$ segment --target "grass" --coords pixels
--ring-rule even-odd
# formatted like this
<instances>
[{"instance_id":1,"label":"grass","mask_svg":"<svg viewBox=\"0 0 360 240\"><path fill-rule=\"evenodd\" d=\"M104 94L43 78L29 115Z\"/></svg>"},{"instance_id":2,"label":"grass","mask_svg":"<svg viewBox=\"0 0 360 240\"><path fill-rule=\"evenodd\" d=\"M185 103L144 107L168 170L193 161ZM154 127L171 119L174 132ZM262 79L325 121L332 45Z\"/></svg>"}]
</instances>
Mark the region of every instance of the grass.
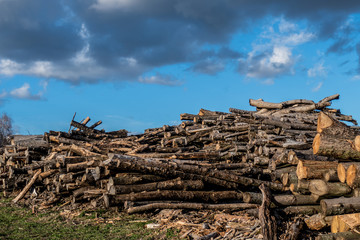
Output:
<instances>
[{"instance_id":1,"label":"grass","mask_svg":"<svg viewBox=\"0 0 360 240\"><path fill-rule=\"evenodd\" d=\"M33 214L31 209L22 207L15 206L10 203L10 199L5 199L0 197L0 239L59 239L63 240L72 239L90 239L94 240L101 239L154 239L179 239L176 230L168 230L161 232L158 230L148 229L144 226L152 221L139 215L129 215L118 213L112 216L116 220L104 221L104 219L110 219L107 211L83 211L75 217L71 219L66 218L58 212L47 211L47 212ZM103 221L99 223L99 219Z\"/></svg>"}]
</instances>

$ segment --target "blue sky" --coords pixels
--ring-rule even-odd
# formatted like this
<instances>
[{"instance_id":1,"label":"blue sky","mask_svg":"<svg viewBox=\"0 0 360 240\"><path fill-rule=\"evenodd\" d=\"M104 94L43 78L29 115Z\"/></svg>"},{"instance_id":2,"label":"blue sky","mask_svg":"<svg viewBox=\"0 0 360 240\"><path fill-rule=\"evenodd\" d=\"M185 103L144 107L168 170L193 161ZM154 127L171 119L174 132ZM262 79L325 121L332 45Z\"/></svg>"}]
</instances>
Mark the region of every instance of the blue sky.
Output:
<instances>
[{"instance_id":1,"label":"blue sky","mask_svg":"<svg viewBox=\"0 0 360 240\"><path fill-rule=\"evenodd\" d=\"M179 113L197 113L200 108L227 112L229 107L252 109L248 104L248 98L262 98L266 101L277 102L291 99L304 98L317 101L332 94L340 93L341 99L334 103L333 107L340 108L344 114L350 114L360 120L360 111L357 105L357 98L360 87L360 1L283 1L251 0L235 1L205 0L54 0L0 0L0 111L5 112L13 119L16 133L27 134L40 134L51 129L67 131L73 114L77 112L77 121L89 116L95 121L103 120L102 128L109 130L127 129L132 132L141 132L145 129L170 124L179 124Z\"/></svg>"}]
</instances>

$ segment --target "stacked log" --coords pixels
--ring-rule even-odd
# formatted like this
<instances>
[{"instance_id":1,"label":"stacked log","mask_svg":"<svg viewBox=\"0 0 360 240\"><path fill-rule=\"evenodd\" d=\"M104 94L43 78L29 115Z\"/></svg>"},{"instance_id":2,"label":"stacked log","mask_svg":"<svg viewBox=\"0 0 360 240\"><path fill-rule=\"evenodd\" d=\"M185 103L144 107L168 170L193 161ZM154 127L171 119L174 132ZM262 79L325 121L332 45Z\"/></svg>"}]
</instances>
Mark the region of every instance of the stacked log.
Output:
<instances>
[{"instance_id":1,"label":"stacked log","mask_svg":"<svg viewBox=\"0 0 360 240\"><path fill-rule=\"evenodd\" d=\"M130 214L158 209L231 210L256 209L264 204L263 198L266 188L273 194L266 206L267 212L269 207L283 212L289 216L304 214L311 215L318 214L306 220L310 229L320 229L329 225L328 216L355 213L353 207L348 207L342 212L336 212L336 203L329 201L344 197L359 197L357 188L360 183L360 166L356 162L358 138L357 129L338 122L345 121L357 124L351 116L341 114L339 110L330 109L331 101L338 98L338 94L323 99L317 103L305 99L292 100L280 103L271 103L260 100L250 100L250 105L257 107L256 111L247 111L234 108L230 108L228 113L201 109L198 114L181 113L180 118L183 122L176 126L165 125L161 127L145 130L143 134L129 136L126 130L107 132L95 128L100 125L101 120L87 127L90 117L78 122L72 119L69 132L51 131L44 134L44 142L34 144L34 141L11 144L1 149L0 168L0 189L7 195L12 194L16 197L13 202L20 202L41 208L56 206L75 208L82 204L90 204L95 207L110 208L114 207L122 209ZM344 137L339 140L333 140L339 133ZM337 143L341 142L341 150L336 149ZM295 221L296 229L303 225ZM294 236L300 232L298 230L290 235ZM339 172L346 172L346 178ZM329 142L333 144L328 150Z\"/></svg>"},{"instance_id":2,"label":"stacked log","mask_svg":"<svg viewBox=\"0 0 360 240\"><path fill-rule=\"evenodd\" d=\"M351 127L334 119L332 116L322 111L319 115L317 127L317 134L314 139L313 144L313 153L316 154L329 157L330 162L315 164L309 161L307 164L310 175L318 175L317 180L308 180L308 188L312 195L317 196L320 201L321 208L320 213L309 217L306 220L308 227L314 230L318 230L327 227L331 228L331 234L319 235L317 239L358 239L360 235L356 228L360 226L359 216L360 212L359 204L360 202L358 186L358 176L357 171L359 164L360 154L356 139L360 134L358 127ZM306 167L306 164L298 164L298 171ZM323 172L324 179L320 180L321 172Z\"/></svg>"}]
</instances>

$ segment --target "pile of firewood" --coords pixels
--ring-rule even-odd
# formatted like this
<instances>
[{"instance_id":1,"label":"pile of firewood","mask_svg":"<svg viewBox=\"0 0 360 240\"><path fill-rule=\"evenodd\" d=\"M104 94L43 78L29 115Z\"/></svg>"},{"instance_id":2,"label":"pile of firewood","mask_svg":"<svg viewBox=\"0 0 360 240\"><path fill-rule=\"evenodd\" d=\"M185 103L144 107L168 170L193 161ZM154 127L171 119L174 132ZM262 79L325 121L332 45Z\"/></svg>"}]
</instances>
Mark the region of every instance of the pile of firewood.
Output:
<instances>
[{"instance_id":1,"label":"pile of firewood","mask_svg":"<svg viewBox=\"0 0 360 240\"><path fill-rule=\"evenodd\" d=\"M304 218L308 228L315 230L325 229L330 226L333 233L340 232L352 236L357 233L351 232L360 224L360 203L359 192L357 188L360 183L360 164L353 162L360 158L360 134L357 127L350 127L338 121L347 121L357 125L356 121L350 116L341 114L339 110L329 108L332 100L340 98L338 94L323 99L317 103L302 99L270 104L261 100L250 100L250 105L257 107L256 111L248 111L230 108L228 113L201 109L197 115L184 113L180 115L181 125L148 129L142 134L129 136L126 130L110 132L95 129L101 121L87 127L90 117L78 122L72 119L69 132L50 131L44 134L44 141L26 140L13 138L12 144L1 149L0 166L0 188L6 195L14 194L13 203L19 202L42 209L56 207L75 209L82 205L104 208L118 207L130 214L161 209L209 210L243 211L260 217L264 239L274 239L280 235L284 239L295 239L303 225ZM276 226L276 221L270 216L275 210L288 217L276 220L285 221L292 216L296 216L296 221L284 230ZM337 239L331 235L321 235L318 239ZM359 219L355 224L353 219Z\"/></svg>"}]
</instances>

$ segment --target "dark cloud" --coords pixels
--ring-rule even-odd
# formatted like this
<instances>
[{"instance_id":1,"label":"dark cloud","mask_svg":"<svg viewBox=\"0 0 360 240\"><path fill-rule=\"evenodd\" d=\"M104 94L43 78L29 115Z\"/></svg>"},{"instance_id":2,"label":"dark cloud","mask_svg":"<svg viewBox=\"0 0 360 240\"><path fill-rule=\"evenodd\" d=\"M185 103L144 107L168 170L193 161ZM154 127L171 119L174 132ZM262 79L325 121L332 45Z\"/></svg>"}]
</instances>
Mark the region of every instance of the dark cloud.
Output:
<instances>
[{"instance_id":1,"label":"dark cloud","mask_svg":"<svg viewBox=\"0 0 360 240\"><path fill-rule=\"evenodd\" d=\"M229 47L223 47L216 51L214 50L203 51L201 55L200 60L194 64L194 65L187 69L195 72L210 75L215 75L219 72L223 71L225 68L227 63L230 61L236 60L245 56L244 54L233 50L228 48Z\"/></svg>"},{"instance_id":2,"label":"dark cloud","mask_svg":"<svg viewBox=\"0 0 360 240\"><path fill-rule=\"evenodd\" d=\"M342 54L348 53L354 50L354 47L355 43L353 42L357 35L359 30L357 26L357 24L349 25L351 24L347 24L343 26L342 26L335 32L334 41L331 45L327 50L327 54L331 53Z\"/></svg>"},{"instance_id":3,"label":"dark cloud","mask_svg":"<svg viewBox=\"0 0 360 240\"><path fill-rule=\"evenodd\" d=\"M2 0L0 3L0 58L9 58L16 61L24 62L38 60L60 61L65 60L74 54L81 46L81 42L78 35L75 23L61 23L60 20L66 17L66 13L59 1L33 0L35 1L9 0Z\"/></svg>"},{"instance_id":4,"label":"dark cloud","mask_svg":"<svg viewBox=\"0 0 360 240\"><path fill-rule=\"evenodd\" d=\"M37 61L49 62L52 72L47 76L72 81L88 81L132 79L138 80L138 76L153 68L176 63L189 63L193 65L192 70L208 74L214 74L222 69L218 63L243 56L239 53L226 47L232 35L241 31L247 31L254 22L267 16L282 16L290 20L307 20L310 27L318 32L320 38L326 39L333 36L349 15L360 11L360 2L356 0L345 1L327 0L312 1L308 0L295 2L291 1L245 0L241 1L231 0L208 0L204 1L180 0L62 0L55 1L41 0L27 1L23 0L0 0L0 59L10 59L27 69L17 72L36 75L37 71L31 71L31 64ZM348 51L346 38L337 41L329 48L328 52ZM214 44L224 46L218 51L207 50L205 46ZM80 34L81 26L85 26L89 34L86 38ZM281 69L288 70L287 66L274 66ZM257 64L250 64L248 69Z\"/></svg>"},{"instance_id":5,"label":"dark cloud","mask_svg":"<svg viewBox=\"0 0 360 240\"><path fill-rule=\"evenodd\" d=\"M347 38L341 38L339 39L338 39L328 48L326 53L328 54L331 53L335 53L342 54L350 52L353 50L353 46L349 45L351 43L351 39Z\"/></svg>"},{"instance_id":6,"label":"dark cloud","mask_svg":"<svg viewBox=\"0 0 360 240\"><path fill-rule=\"evenodd\" d=\"M215 60L205 60L197 63L188 70L190 70L200 73L210 75L215 75L219 72L224 70L225 69L225 65L224 62L219 61Z\"/></svg>"}]
</instances>

